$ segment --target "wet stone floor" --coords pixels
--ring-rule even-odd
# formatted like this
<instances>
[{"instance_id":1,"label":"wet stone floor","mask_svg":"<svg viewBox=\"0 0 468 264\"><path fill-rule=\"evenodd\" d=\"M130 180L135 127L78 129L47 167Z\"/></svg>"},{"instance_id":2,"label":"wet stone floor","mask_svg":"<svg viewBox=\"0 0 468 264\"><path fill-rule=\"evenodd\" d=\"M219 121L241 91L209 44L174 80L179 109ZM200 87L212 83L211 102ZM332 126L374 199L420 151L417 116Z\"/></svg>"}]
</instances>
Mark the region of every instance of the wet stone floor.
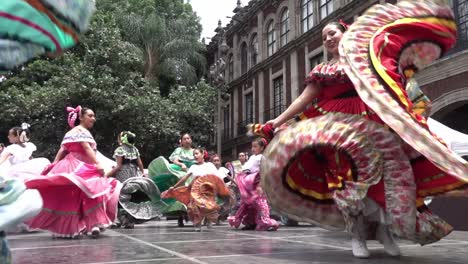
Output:
<instances>
[{"instance_id":1,"label":"wet stone floor","mask_svg":"<svg viewBox=\"0 0 468 264\"><path fill-rule=\"evenodd\" d=\"M283 226L276 232L235 231L225 223L209 230L205 229L201 232L195 232L191 225L182 228L178 227L176 221L154 221L140 225L136 225L134 229L119 229L107 230L97 239L86 237L75 240L52 238L49 234L42 232L23 234L9 234L8 239L13 255L13 264L92 263L96 264L131 263L162 263L171 264L194 263L246 264L301 263L370 263L385 264L398 263L431 264L468 263L468 232L454 232L449 236L437 243L423 247L400 241L402 256L398 258L388 257L376 241L370 241L368 245L372 255L370 259L365 260L352 258L349 236L342 232L334 232L307 225L292 227Z\"/></svg>"}]
</instances>

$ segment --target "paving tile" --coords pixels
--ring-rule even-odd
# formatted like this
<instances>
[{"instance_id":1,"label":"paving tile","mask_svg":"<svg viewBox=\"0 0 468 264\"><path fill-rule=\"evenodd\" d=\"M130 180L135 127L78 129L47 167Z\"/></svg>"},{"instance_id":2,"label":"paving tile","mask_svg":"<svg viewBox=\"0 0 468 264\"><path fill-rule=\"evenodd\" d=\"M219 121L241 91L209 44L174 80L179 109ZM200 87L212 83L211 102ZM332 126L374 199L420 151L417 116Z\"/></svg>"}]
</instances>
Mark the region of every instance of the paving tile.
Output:
<instances>
[{"instance_id":1,"label":"paving tile","mask_svg":"<svg viewBox=\"0 0 468 264\"><path fill-rule=\"evenodd\" d=\"M443 240L437 243L422 247L406 241L398 241L402 248L403 257L391 258L385 254L381 245L374 240L368 243L372 255L369 260L355 259L352 255L349 235L343 232L333 232L310 226L282 227L276 232L263 232L235 230L225 224L203 232L194 232L191 226L180 228L175 221L156 221L138 225L133 229L118 229L106 231L99 239L83 238L78 240L54 239L48 234L44 232L8 235L15 264L41 264L78 263L91 264L146 263L184 264L189 263L251 264L331 263L400 264L404 263L425 264L463 264L468 263L467 246L468 248L468 232L454 232Z\"/></svg>"},{"instance_id":2,"label":"paving tile","mask_svg":"<svg viewBox=\"0 0 468 264\"><path fill-rule=\"evenodd\" d=\"M87 263L100 262L125 261L139 259L148 259L169 258L173 257L171 254L127 239L123 237L109 237L103 236L98 239L85 238L78 241L74 240L56 239L36 241L35 249L33 244L29 243L23 245L21 240L12 240L11 246L13 257L13 263L18 264L33 264L76 263Z\"/></svg>"}]
</instances>

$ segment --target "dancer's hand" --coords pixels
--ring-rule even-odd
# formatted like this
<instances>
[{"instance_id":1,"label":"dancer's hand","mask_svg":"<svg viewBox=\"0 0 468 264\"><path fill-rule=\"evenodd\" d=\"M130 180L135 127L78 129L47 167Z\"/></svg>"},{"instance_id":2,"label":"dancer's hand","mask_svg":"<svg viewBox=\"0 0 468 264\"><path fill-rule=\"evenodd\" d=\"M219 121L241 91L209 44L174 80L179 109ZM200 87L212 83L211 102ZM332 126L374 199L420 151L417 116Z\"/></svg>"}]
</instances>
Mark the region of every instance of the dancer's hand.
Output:
<instances>
[{"instance_id":1,"label":"dancer's hand","mask_svg":"<svg viewBox=\"0 0 468 264\"><path fill-rule=\"evenodd\" d=\"M187 166L183 163L182 162L181 166L180 166L183 171L187 171Z\"/></svg>"},{"instance_id":2,"label":"dancer's hand","mask_svg":"<svg viewBox=\"0 0 468 264\"><path fill-rule=\"evenodd\" d=\"M270 124L273 128L274 130L277 126L277 120L275 119L274 119L267 121L265 124L265 125Z\"/></svg>"}]
</instances>

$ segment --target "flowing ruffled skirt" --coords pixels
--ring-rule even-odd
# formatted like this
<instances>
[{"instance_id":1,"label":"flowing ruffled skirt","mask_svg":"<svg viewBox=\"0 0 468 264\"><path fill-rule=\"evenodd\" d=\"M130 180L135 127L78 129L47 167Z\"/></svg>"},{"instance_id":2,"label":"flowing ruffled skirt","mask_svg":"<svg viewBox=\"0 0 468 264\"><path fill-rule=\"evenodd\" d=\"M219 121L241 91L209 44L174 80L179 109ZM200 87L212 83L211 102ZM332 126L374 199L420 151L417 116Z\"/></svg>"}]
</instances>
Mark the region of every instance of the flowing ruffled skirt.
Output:
<instances>
[{"instance_id":1,"label":"flowing ruffled skirt","mask_svg":"<svg viewBox=\"0 0 468 264\"><path fill-rule=\"evenodd\" d=\"M161 199L159 189L151 179L144 177L138 169L136 165L132 164L125 164L117 174L116 179L123 183L123 184L120 194L120 199L119 203L125 213L118 215L128 214L133 219L142 221L157 218L161 216L161 211L166 205Z\"/></svg>"},{"instance_id":2,"label":"flowing ruffled skirt","mask_svg":"<svg viewBox=\"0 0 468 264\"><path fill-rule=\"evenodd\" d=\"M177 165L169 163L164 157L158 157L149 164L148 169L148 175L153 181L161 192L168 190L171 186L175 185L180 179L186 175L186 172L184 171ZM170 216L178 216L183 215L187 213L186 205L180 202L173 198L163 198L163 201L166 205L162 209L163 215ZM186 164L188 169L192 164Z\"/></svg>"},{"instance_id":3,"label":"flowing ruffled skirt","mask_svg":"<svg viewBox=\"0 0 468 264\"><path fill-rule=\"evenodd\" d=\"M94 165L87 164L74 157L73 154L68 154L65 158L53 165L47 175L33 178L26 181L27 188L39 190L45 204L39 215L26 223L31 228L47 230L58 236L74 236L85 232L89 232L94 227L105 227L111 224L115 219L117 215L117 208L121 186L121 183L114 179L101 177L99 172Z\"/></svg>"},{"instance_id":4,"label":"flowing ruffled skirt","mask_svg":"<svg viewBox=\"0 0 468 264\"><path fill-rule=\"evenodd\" d=\"M255 226L255 230L259 231L272 230L278 229L279 225L274 219L270 218L270 209L264 194L259 192L257 188L259 186L260 176L259 172L253 173L241 173L237 175L236 180L240 195L240 205L239 207L233 216L228 217L229 224L237 229L241 223L246 226Z\"/></svg>"},{"instance_id":5,"label":"flowing ruffled skirt","mask_svg":"<svg viewBox=\"0 0 468 264\"><path fill-rule=\"evenodd\" d=\"M173 198L187 206L187 212L194 225L197 226L201 225L202 221L205 219L215 224L218 220L220 207L217 201L217 197L231 197L231 193L222 180L217 176L211 175L201 177L197 177L190 186L184 186L168 190L160 194L164 198Z\"/></svg>"},{"instance_id":6,"label":"flowing ruffled skirt","mask_svg":"<svg viewBox=\"0 0 468 264\"><path fill-rule=\"evenodd\" d=\"M34 190L27 190L22 181L17 179L13 179L5 180L0 177L0 263L11 264L11 253L8 247L8 244L6 240L4 231L19 224L20 223L38 214L42 207L42 199L39 193Z\"/></svg>"},{"instance_id":7,"label":"flowing ruffled skirt","mask_svg":"<svg viewBox=\"0 0 468 264\"><path fill-rule=\"evenodd\" d=\"M24 162L12 165L5 163L0 166L0 173L6 177L19 179L24 181L25 180L33 177L37 177L43 170L45 168L50 165L50 161L45 158L36 158Z\"/></svg>"}]
</instances>

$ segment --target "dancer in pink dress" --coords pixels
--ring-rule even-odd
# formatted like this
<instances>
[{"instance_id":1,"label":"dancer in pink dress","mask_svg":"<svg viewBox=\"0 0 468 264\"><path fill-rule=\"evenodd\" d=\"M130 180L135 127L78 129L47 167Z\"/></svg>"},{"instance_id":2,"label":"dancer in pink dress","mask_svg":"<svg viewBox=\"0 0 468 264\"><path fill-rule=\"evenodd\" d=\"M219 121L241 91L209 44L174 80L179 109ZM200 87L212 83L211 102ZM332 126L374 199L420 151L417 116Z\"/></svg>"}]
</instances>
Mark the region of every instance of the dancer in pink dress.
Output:
<instances>
[{"instance_id":1,"label":"dancer in pink dress","mask_svg":"<svg viewBox=\"0 0 468 264\"><path fill-rule=\"evenodd\" d=\"M274 231L278 229L279 225L274 219L270 218L270 209L266 198L260 185L260 169L261 161L263 157L262 153L267 144L266 139L258 138L252 142L252 150L253 154L243 166L243 171L236 178L236 182L240 192L241 198L241 204L235 215L228 217L229 224L237 229L241 223L244 224L243 230Z\"/></svg>"},{"instance_id":2,"label":"dancer in pink dress","mask_svg":"<svg viewBox=\"0 0 468 264\"><path fill-rule=\"evenodd\" d=\"M93 238L98 237L101 231L115 220L117 213L117 206L121 187L121 183L114 179L104 177L104 172L96 158L96 142L89 131L96 121L94 112L90 109L78 106L76 109L68 108L68 123L72 129L66 133L54 162L43 172L43 176L33 178L26 181L26 187L39 190L44 200L44 207L40 214L27 223L31 228L48 230L57 236L74 238L91 231Z\"/></svg>"}]
</instances>

